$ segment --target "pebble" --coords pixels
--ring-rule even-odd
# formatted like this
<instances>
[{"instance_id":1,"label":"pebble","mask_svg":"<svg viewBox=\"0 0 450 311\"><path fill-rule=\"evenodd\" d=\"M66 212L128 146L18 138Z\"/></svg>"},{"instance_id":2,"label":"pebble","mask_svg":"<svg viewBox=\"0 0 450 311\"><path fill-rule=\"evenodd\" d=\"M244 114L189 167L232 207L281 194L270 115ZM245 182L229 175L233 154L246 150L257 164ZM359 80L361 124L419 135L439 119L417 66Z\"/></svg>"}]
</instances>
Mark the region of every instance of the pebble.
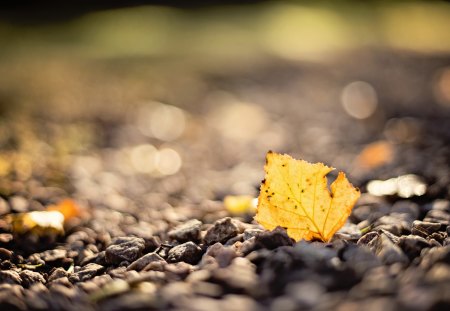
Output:
<instances>
[{"instance_id":1,"label":"pebble","mask_svg":"<svg viewBox=\"0 0 450 311\"><path fill-rule=\"evenodd\" d=\"M105 253L105 259L108 264L113 264L117 265L124 261L131 262L135 261L139 257L140 257L145 247L145 242L142 238L130 237L121 237L115 239L110 246L107 247Z\"/></svg>"},{"instance_id":2,"label":"pebble","mask_svg":"<svg viewBox=\"0 0 450 311\"><path fill-rule=\"evenodd\" d=\"M429 284L433 284L431 285L438 284L450 284L450 266L447 264L441 263L439 263L430 268L425 277L425 281Z\"/></svg>"},{"instance_id":3,"label":"pebble","mask_svg":"<svg viewBox=\"0 0 450 311\"><path fill-rule=\"evenodd\" d=\"M419 205L413 202L404 200L401 200L394 203L391 209L391 214L402 214L406 216L410 222L415 221L413 220L419 219L418 218L420 214L420 209Z\"/></svg>"},{"instance_id":4,"label":"pebble","mask_svg":"<svg viewBox=\"0 0 450 311\"><path fill-rule=\"evenodd\" d=\"M228 266L237 255L237 254L234 248L230 247L223 246L221 243L215 243L214 245L210 246L204 256L204 260L208 256L213 257L219 266L220 268L224 268Z\"/></svg>"},{"instance_id":5,"label":"pebble","mask_svg":"<svg viewBox=\"0 0 450 311\"><path fill-rule=\"evenodd\" d=\"M10 250L4 248L0 248L0 260L10 260L12 258L13 254Z\"/></svg>"},{"instance_id":6,"label":"pebble","mask_svg":"<svg viewBox=\"0 0 450 311\"><path fill-rule=\"evenodd\" d=\"M369 222L373 222L383 216L389 214L390 210L388 205L383 201L379 198L373 198L371 195L363 194L359 201L359 203L352 211L351 217L357 222L363 221L364 220L368 220Z\"/></svg>"},{"instance_id":7,"label":"pebble","mask_svg":"<svg viewBox=\"0 0 450 311\"><path fill-rule=\"evenodd\" d=\"M444 262L442 263L450 264L450 245L448 245L444 247L435 247L430 249L424 254L423 255L421 261L420 266L426 269L428 269L437 263Z\"/></svg>"},{"instance_id":8,"label":"pebble","mask_svg":"<svg viewBox=\"0 0 450 311\"><path fill-rule=\"evenodd\" d=\"M58 267L53 270L48 278L49 283L50 282L63 277L67 277L69 274L65 269Z\"/></svg>"},{"instance_id":9,"label":"pebble","mask_svg":"<svg viewBox=\"0 0 450 311\"><path fill-rule=\"evenodd\" d=\"M2 244L6 244L10 243L13 239L13 235L9 233L0 233L0 243Z\"/></svg>"},{"instance_id":10,"label":"pebble","mask_svg":"<svg viewBox=\"0 0 450 311\"><path fill-rule=\"evenodd\" d=\"M21 284L22 282L22 280L19 274L15 271L9 270L5 270L7 271L0 271L0 283L17 284Z\"/></svg>"},{"instance_id":11,"label":"pebble","mask_svg":"<svg viewBox=\"0 0 450 311\"><path fill-rule=\"evenodd\" d=\"M234 237L240 233L240 228L238 222L229 217L225 217L227 218L220 219L215 222L212 227L208 229L205 235L204 240L206 244L210 245L218 242L223 243L230 239Z\"/></svg>"},{"instance_id":12,"label":"pebble","mask_svg":"<svg viewBox=\"0 0 450 311\"><path fill-rule=\"evenodd\" d=\"M350 244L343 250L341 256L343 261L357 272L361 277L367 271L373 268L381 265L379 258L372 252L371 252L369 248L364 245L358 246L354 244Z\"/></svg>"},{"instance_id":13,"label":"pebble","mask_svg":"<svg viewBox=\"0 0 450 311\"><path fill-rule=\"evenodd\" d=\"M220 298L223 294L223 290L221 286L213 283L207 282L197 281L192 284L193 294L209 297L216 298Z\"/></svg>"},{"instance_id":14,"label":"pebble","mask_svg":"<svg viewBox=\"0 0 450 311\"><path fill-rule=\"evenodd\" d=\"M193 242L187 242L176 246L170 249L168 253L168 262L177 262L182 261L188 263L193 264L197 263L200 259L202 255L202 249L197 245Z\"/></svg>"},{"instance_id":15,"label":"pebble","mask_svg":"<svg viewBox=\"0 0 450 311\"><path fill-rule=\"evenodd\" d=\"M93 263L90 263L80 268L73 274L68 279L72 282L80 282L86 281L91 279L95 276L102 272L102 271L106 268L101 265Z\"/></svg>"},{"instance_id":16,"label":"pebble","mask_svg":"<svg viewBox=\"0 0 450 311\"><path fill-rule=\"evenodd\" d=\"M22 280L22 284L25 288L29 288L32 284L36 283L40 283L45 284L46 282L44 278L40 273L28 270L24 270L20 272L19 275Z\"/></svg>"},{"instance_id":17,"label":"pebble","mask_svg":"<svg viewBox=\"0 0 450 311\"><path fill-rule=\"evenodd\" d=\"M424 221L419 221L417 220L413 222L411 230L411 233L417 235L421 236L425 238L426 238L433 233L434 233L440 230L442 225L439 223L430 222Z\"/></svg>"},{"instance_id":18,"label":"pebble","mask_svg":"<svg viewBox=\"0 0 450 311\"><path fill-rule=\"evenodd\" d=\"M21 196L13 196L9 198L9 204L11 208L11 210L17 213L23 213L28 211L29 204L28 200Z\"/></svg>"},{"instance_id":19,"label":"pebble","mask_svg":"<svg viewBox=\"0 0 450 311\"><path fill-rule=\"evenodd\" d=\"M140 271L142 270L151 263L154 262L165 262L165 260L160 256L156 253L148 253L130 264L127 268L127 270L133 270Z\"/></svg>"},{"instance_id":20,"label":"pebble","mask_svg":"<svg viewBox=\"0 0 450 311\"><path fill-rule=\"evenodd\" d=\"M202 222L196 219L192 219L178 226L172 230L168 232L169 237L180 242L195 241L193 242L199 241L200 237Z\"/></svg>"},{"instance_id":21,"label":"pebble","mask_svg":"<svg viewBox=\"0 0 450 311\"><path fill-rule=\"evenodd\" d=\"M10 207L7 201L0 197L0 216L10 213Z\"/></svg>"},{"instance_id":22,"label":"pebble","mask_svg":"<svg viewBox=\"0 0 450 311\"><path fill-rule=\"evenodd\" d=\"M295 282L288 284L285 290L286 294L288 295L295 301L296 309L308 309L312 308L317 305L318 305L323 295L326 291L326 288L315 282L311 281L305 281L303 282Z\"/></svg>"},{"instance_id":23,"label":"pebble","mask_svg":"<svg viewBox=\"0 0 450 311\"><path fill-rule=\"evenodd\" d=\"M255 247L258 248L274 249L278 247L285 246L290 246L294 245L294 241L287 235L286 230L280 227L278 227L271 231L264 231L255 236Z\"/></svg>"},{"instance_id":24,"label":"pebble","mask_svg":"<svg viewBox=\"0 0 450 311\"><path fill-rule=\"evenodd\" d=\"M387 215L382 217L375 222L374 226L374 230L384 230L389 232L397 236L399 236L406 232L409 232L411 227L411 223L408 218L408 216L403 216L406 214L393 214Z\"/></svg>"},{"instance_id":25,"label":"pebble","mask_svg":"<svg viewBox=\"0 0 450 311\"><path fill-rule=\"evenodd\" d=\"M55 249L51 250L48 250L38 254L39 258L47 263L51 263L53 262L62 260L66 258L67 256L67 251L63 249Z\"/></svg>"},{"instance_id":26,"label":"pebble","mask_svg":"<svg viewBox=\"0 0 450 311\"><path fill-rule=\"evenodd\" d=\"M229 294L224 296L220 304L220 310L223 311L254 311L261 310L261 308L257 303L256 301L247 296L234 294Z\"/></svg>"},{"instance_id":27,"label":"pebble","mask_svg":"<svg viewBox=\"0 0 450 311\"><path fill-rule=\"evenodd\" d=\"M244 241L251 239L251 238L256 236L264 231L265 230L254 228L248 228L244 230L243 237Z\"/></svg>"},{"instance_id":28,"label":"pebble","mask_svg":"<svg viewBox=\"0 0 450 311\"><path fill-rule=\"evenodd\" d=\"M424 219L425 222L440 223L446 226L450 224L450 213L447 211L445 211L437 209L431 209L426 215Z\"/></svg>"},{"instance_id":29,"label":"pebble","mask_svg":"<svg viewBox=\"0 0 450 311\"><path fill-rule=\"evenodd\" d=\"M236 257L233 261L228 267L224 268L217 269L212 272L212 279L223 283L232 288L243 290L250 294L258 291L258 278L256 274L256 269L255 265L251 263L248 259L240 257Z\"/></svg>"},{"instance_id":30,"label":"pebble","mask_svg":"<svg viewBox=\"0 0 450 311\"><path fill-rule=\"evenodd\" d=\"M399 262L405 264L407 264L409 261L407 257L403 252L401 248L396 245L385 233L381 233L379 237L376 238L376 241L372 247L372 250L384 264L388 265L393 264Z\"/></svg>"},{"instance_id":31,"label":"pebble","mask_svg":"<svg viewBox=\"0 0 450 311\"><path fill-rule=\"evenodd\" d=\"M382 266L369 270L364 276L362 281L356 286L352 289L350 295L356 298L368 297L372 297L378 295L387 295L395 293L397 286L395 279L391 277L388 271L385 266Z\"/></svg>"},{"instance_id":32,"label":"pebble","mask_svg":"<svg viewBox=\"0 0 450 311\"><path fill-rule=\"evenodd\" d=\"M414 259L416 257L420 256L422 249L427 248L431 246L429 242L424 238L420 236L416 235L410 235L406 236L401 236L398 241L397 244L408 256L410 260Z\"/></svg>"}]
</instances>

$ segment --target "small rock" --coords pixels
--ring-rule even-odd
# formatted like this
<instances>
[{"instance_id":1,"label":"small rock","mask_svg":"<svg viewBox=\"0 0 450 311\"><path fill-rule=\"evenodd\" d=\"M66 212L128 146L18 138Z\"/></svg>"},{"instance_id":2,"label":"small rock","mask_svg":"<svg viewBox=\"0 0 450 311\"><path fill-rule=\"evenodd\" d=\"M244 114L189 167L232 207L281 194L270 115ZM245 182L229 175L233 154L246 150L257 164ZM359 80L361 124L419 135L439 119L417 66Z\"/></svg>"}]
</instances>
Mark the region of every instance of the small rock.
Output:
<instances>
[{"instance_id":1,"label":"small rock","mask_svg":"<svg viewBox=\"0 0 450 311\"><path fill-rule=\"evenodd\" d=\"M241 256L245 256L247 255L256 249L256 237L251 237L250 239L246 240L241 244L239 246L237 249L237 253Z\"/></svg>"},{"instance_id":2,"label":"small rock","mask_svg":"<svg viewBox=\"0 0 450 311\"><path fill-rule=\"evenodd\" d=\"M8 270L4 271L0 271L0 283L17 284L21 284L22 282L22 280L19 274L16 272L12 270Z\"/></svg>"},{"instance_id":3,"label":"small rock","mask_svg":"<svg viewBox=\"0 0 450 311\"><path fill-rule=\"evenodd\" d=\"M29 204L28 200L23 197L19 196L14 196L9 199L9 205L11 206L11 210L15 212L22 213L27 212L28 210Z\"/></svg>"},{"instance_id":4,"label":"small rock","mask_svg":"<svg viewBox=\"0 0 450 311\"><path fill-rule=\"evenodd\" d=\"M193 270L193 266L192 265L182 261L174 263L166 264L164 267L166 279L169 281L176 281L185 279Z\"/></svg>"},{"instance_id":5,"label":"small rock","mask_svg":"<svg viewBox=\"0 0 450 311\"><path fill-rule=\"evenodd\" d=\"M68 277L62 277L60 278L53 280L55 281L49 282L47 284L48 288L52 288L54 286L59 286L61 285L65 287L69 288L73 287L73 285L71 281L70 281ZM74 283L79 281L79 279L75 277L73 277L73 281Z\"/></svg>"},{"instance_id":6,"label":"small rock","mask_svg":"<svg viewBox=\"0 0 450 311\"><path fill-rule=\"evenodd\" d=\"M403 251L407 254L410 259L411 260L416 257L420 256L420 254L423 248L426 248L431 246L427 240L420 236L416 235L410 235L406 236L401 236L398 241L397 245L401 247Z\"/></svg>"},{"instance_id":7,"label":"small rock","mask_svg":"<svg viewBox=\"0 0 450 311\"><path fill-rule=\"evenodd\" d=\"M153 261L155 262L151 262L143 268L143 271L163 271L165 270L165 266L167 265L166 261Z\"/></svg>"},{"instance_id":8,"label":"small rock","mask_svg":"<svg viewBox=\"0 0 450 311\"><path fill-rule=\"evenodd\" d=\"M317 283L312 281L307 281L303 282L295 282L287 285L286 290L285 290L288 295L295 300L297 309L308 309L312 308L318 304L323 296L326 290L324 287Z\"/></svg>"},{"instance_id":9,"label":"small rock","mask_svg":"<svg viewBox=\"0 0 450 311\"><path fill-rule=\"evenodd\" d=\"M423 286L418 286L414 284L407 284L399 288L398 296L397 300L399 301L400 305L400 310L411 310L415 311L424 310L431 310L436 296L432 288L427 288Z\"/></svg>"},{"instance_id":10,"label":"small rock","mask_svg":"<svg viewBox=\"0 0 450 311\"><path fill-rule=\"evenodd\" d=\"M389 207L386 203L382 198L373 196L367 193L363 193L358 201L358 203L352 211L351 218L359 222L365 220L369 220L370 222L374 222L379 218L389 213Z\"/></svg>"},{"instance_id":11,"label":"small rock","mask_svg":"<svg viewBox=\"0 0 450 311\"><path fill-rule=\"evenodd\" d=\"M225 296L224 296L220 304L221 307L220 310L225 311L256 311L261 309L258 305L256 301L247 296L242 295L230 294Z\"/></svg>"},{"instance_id":12,"label":"small rock","mask_svg":"<svg viewBox=\"0 0 450 311\"><path fill-rule=\"evenodd\" d=\"M174 282L168 284L161 289L161 294L163 299L168 302L171 303L178 300L182 297L190 296L192 292L192 285L184 282Z\"/></svg>"},{"instance_id":13,"label":"small rock","mask_svg":"<svg viewBox=\"0 0 450 311\"><path fill-rule=\"evenodd\" d=\"M248 259L240 257L236 257L233 261L227 268L223 268L212 271L212 278L217 281L223 283L232 288L243 290L250 294L258 291L258 277L256 274L256 269L255 265L251 263Z\"/></svg>"},{"instance_id":14,"label":"small rock","mask_svg":"<svg viewBox=\"0 0 450 311\"><path fill-rule=\"evenodd\" d=\"M191 283L204 282L208 280L211 276L211 272L207 270L201 269L202 270L198 270L191 272L187 278L186 277L186 282Z\"/></svg>"},{"instance_id":15,"label":"small rock","mask_svg":"<svg viewBox=\"0 0 450 311\"><path fill-rule=\"evenodd\" d=\"M393 213L398 214L402 214L406 216L411 222L419 218L420 213L420 209L418 205L418 204L415 203L410 201L402 200L400 201L395 202L391 209L391 214Z\"/></svg>"},{"instance_id":16,"label":"small rock","mask_svg":"<svg viewBox=\"0 0 450 311\"><path fill-rule=\"evenodd\" d=\"M180 245L174 247L169 250L168 255L168 262L176 262L183 261L192 264L196 264L200 259L202 254L202 250L199 246L192 242L187 242Z\"/></svg>"},{"instance_id":17,"label":"small rock","mask_svg":"<svg viewBox=\"0 0 450 311\"><path fill-rule=\"evenodd\" d=\"M346 222L344 226L338 231L334 235L332 240L340 239L342 240L353 241L357 241L361 236L361 232L358 227L357 225L347 222Z\"/></svg>"},{"instance_id":18,"label":"small rock","mask_svg":"<svg viewBox=\"0 0 450 311\"><path fill-rule=\"evenodd\" d=\"M3 215L10 213L10 209L9 205L7 201L0 197L0 216Z\"/></svg>"},{"instance_id":19,"label":"small rock","mask_svg":"<svg viewBox=\"0 0 450 311\"><path fill-rule=\"evenodd\" d=\"M386 295L395 293L397 286L396 281L389 274L388 269L384 266L379 266L381 267L374 268L368 271L364 276L363 280L356 286L351 290L350 295L356 298L369 297L376 295Z\"/></svg>"},{"instance_id":20,"label":"small rock","mask_svg":"<svg viewBox=\"0 0 450 311\"><path fill-rule=\"evenodd\" d=\"M287 235L286 230L280 227L276 227L273 231L264 231L258 234L255 238L255 246L258 248L274 249L281 246L290 246L294 245L294 241Z\"/></svg>"},{"instance_id":21,"label":"small rock","mask_svg":"<svg viewBox=\"0 0 450 311\"><path fill-rule=\"evenodd\" d=\"M45 284L45 280L43 276L40 273L28 270L24 270L19 273L19 274L22 280L22 284L25 288L29 288L32 284L36 283L40 283Z\"/></svg>"},{"instance_id":22,"label":"small rock","mask_svg":"<svg viewBox=\"0 0 450 311\"><path fill-rule=\"evenodd\" d=\"M217 242L224 243L229 239L235 237L240 231L239 224L234 220L228 217L221 219L217 220L212 227L208 229L204 238L205 242L209 245L213 244Z\"/></svg>"},{"instance_id":23,"label":"small rock","mask_svg":"<svg viewBox=\"0 0 450 311\"><path fill-rule=\"evenodd\" d=\"M374 229L387 231L397 236L399 236L405 232L409 232L411 224L408 220L408 216L405 217L405 214L393 214L387 215L382 217L376 221L374 225Z\"/></svg>"},{"instance_id":24,"label":"small rock","mask_svg":"<svg viewBox=\"0 0 450 311\"><path fill-rule=\"evenodd\" d=\"M436 209L432 209L427 213L425 218L424 219L425 222L429 222L440 223L444 225L449 225L450 223L450 213L446 211Z\"/></svg>"},{"instance_id":25,"label":"small rock","mask_svg":"<svg viewBox=\"0 0 450 311\"><path fill-rule=\"evenodd\" d=\"M43 252L39 254L40 259L41 259L47 263L58 261L66 258L67 256L67 251L63 249L55 249L51 250L48 250Z\"/></svg>"},{"instance_id":26,"label":"small rock","mask_svg":"<svg viewBox=\"0 0 450 311\"><path fill-rule=\"evenodd\" d=\"M358 240L357 245L368 245L370 242L379 237L379 233L376 231L373 231L369 232L364 235Z\"/></svg>"},{"instance_id":27,"label":"small rock","mask_svg":"<svg viewBox=\"0 0 450 311\"><path fill-rule=\"evenodd\" d=\"M202 222L196 219L192 219L168 232L169 237L176 240L181 242L194 241L198 241L200 237Z\"/></svg>"},{"instance_id":28,"label":"small rock","mask_svg":"<svg viewBox=\"0 0 450 311\"><path fill-rule=\"evenodd\" d=\"M243 235L244 233L244 241L248 240L253 237L258 235L259 234L265 230L254 228L247 228L249 229L245 229Z\"/></svg>"},{"instance_id":29,"label":"small rock","mask_svg":"<svg viewBox=\"0 0 450 311\"><path fill-rule=\"evenodd\" d=\"M426 238L433 233L439 231L441 227L441 223L437 223L422 221L417 220L413 222L413 223L411 231L412 234L418 235L423 237Z\"/></svg>"},{"instance_id":30,"label":"small rock","mask_svg":"<svg viewBox=\"0 0 450 311\"><path fill-rule=\"evenodd\" d=\"M14 295L12 295L8 292L7 291L4 291L0 292L0 309L3 310L11 310L16 311L27 310L27 308L25 302L21 298Z\"/></svg>"},{"instance_id":31,"label":"small rock","mask_svg":"<svg viewBox=\"0 0 450 311\"><path fill-rule=\"evenodd\" d=\"M325 244L317 242L318 243L309 243L303 240L295 244L294 248L286 248L284 252L278 252L275 256L280 256L278 261L286 260L290 260L283 256L291 256L297 263L314 270L319 271L325 269L326 271L329 262L334 258L337 257L337 251L333 249L325 247ZM272 258L276 258L273 255Z\"/></svg>"},{"instance_id":32,"label":"small rock","mask_svg":"<svg viewBox=\"0 0 450 311\"><path fill-rule=\"evenodd\" d=\"M13 235L9 233L1 233L0 236L0 243L5 244L6 244L12 241L13 239Z\"/></svg>"},{"instance_id":33,"label":"small rock","mask_svg":"<svg viewBox=\"0 0 450 311\"><path fill-rule=\"evenodd\" d=\"M192 284L193 291L195 295L197 295L216 298L220 298L223 294L223 290L221 286L213 283L199 281Z\"/></svg>"},{"instance_id":34,"label":"small rock","mask_svg":"<svg viewBox=\"0 0 450 311\"><path fill-rule=\"evenodd\" d=\"M440 232L435 232L431 234L428 238L430 240L435 240L441 244L443 244L443 243L448 236L446 232L444 232L438 231Z\"/></svg>"},{"instance_id":35,"label":"small rock","mask_svg":"<svg viewBox=\"0 0 450 311\"><path fill-rule=\"evenodd\" d=\"M444 247L437 247L429 249L427 253L422 255L422 259L420 265L423 268L427 269L440 262L448 264L450 264L450 245L448 245Z\"/></svg>"},{"instance_id":36,"label":"small rock","mask_svg":"<svg viewBox=\"0 0 450 311\"><path fill-rule=\"evenodd\" d=\"M381 233L374 244L372 250L380 258L382 262L388 265L399 262L400 263L407 264L409 261L407 257L399 247L393 243L391 239L384 233Z\"/></svg>"},{"instance_id":37,"label":"small rock","mask_svg":"<svg viewBox=\"0 0 450 311\"><path fill-rule=\"evenodd\" d=\"M288 296L279 296L274 299L271 303L269 311L276 311L280 310L287 311L293 311L298 310L298 307L296 301L292 298Z\"/></svg>"},{"instance_id":38,"label":"small rock","mask_svg":"<svg viewBox=\"0 0 450 311\"><path fill-rule=\"evenodd\" d=\"M231 262L237 255L235 249L231 247L226 247L224 246L220 243L215 243L215 244L209 247L204 257L209 256L215 258L219 266L219 267L223 268L228 266Z\"/></svg>"},{"instance_id":39,"label":"small rock","mask_svg":"<svg viewBox=\"0 0 450 311\"><path fill-rule=\"evenodd\" d=\"M228 240L225 244L225 246L229 246L233 245L237 242L240 243L244 241L244 234L242 233Z\"/></svg>"},{"instance_id":40,"label":"small rock","mask_svg":"<svg viewBox=\"0 0 450 311\"><path fill-rule=\"evenodd\" d=\"M60 268L55 268L52 272L48 278L48 282L51 282L55 280L63 277L67 277L69 274L65 269L58 267Z\"/></svg>"},{"instance_id":41,"label":"small rock","mask_svg":"<svg viewBox=\"0 0 450 311\"><path fill-rule=\"evenodd\" d=\"M145 247L145 242L142 238L130 237L121 237L115 239L112 244L106 248L105 255L105 259L107 263L112 264L119 264L124 261L132 262L138 258L141 254Z\"/></svg>"},{"instance_id":42,"label":"small rock","mask_svg":"<svg viewBox=\"0 0 450 311\"><path fill-rule=\"evenodd\" d=\"M91 279L95 276L97 275L104 270L104 266L93 263L91 263L82 267L68 279L72 280L73 275L74 277L80 281L86 281Z\"/></svg>"},{"instance_id":43,"label":"small rock","mask_svg":"<svg viewBox=\"0 0 450 311\"><path fill-rule=\"evenodd\" d=\"M140 271L146 267L149 264L153 262L158 261L165 262L165 261L162 257L155 253L148 253L135 261L128 266L127 270L133 270Z\"/></svg>"},{"instance_id":44,"label":"small rock","mask_svg":"<svg viewBox=\"0 0 450 311\"><path fill-rule=\"evenodd\" d=\"M12 258L13 254L10 250L4 248L0 248L0 260L10 260Z\"/></svg>"},{"instance_id":45,"label":"small rock","mask_svg":"<svg viewBox=\"0 0 450 311\"><path fill-rule=\"evenodd\" d=\"M362 275L368 270L381 265L381 263L377 256L372 253L369 248L364 245L358 246L353 244L349 244L343 251L342 255L342 259L360 275Z\"/></svg>"},{"instance_id":46,"label":"small rock","mask_svg":"<svg viewBox=\"0 0 450 311\"><path fill-rule=\"evenodd\" d=\"M435 265L426 273L425 280L430 284L439 284L437 283L449 284L450 280L450 266L446 264L440 263L439 263Z\"/></svg>"}]
</instances>

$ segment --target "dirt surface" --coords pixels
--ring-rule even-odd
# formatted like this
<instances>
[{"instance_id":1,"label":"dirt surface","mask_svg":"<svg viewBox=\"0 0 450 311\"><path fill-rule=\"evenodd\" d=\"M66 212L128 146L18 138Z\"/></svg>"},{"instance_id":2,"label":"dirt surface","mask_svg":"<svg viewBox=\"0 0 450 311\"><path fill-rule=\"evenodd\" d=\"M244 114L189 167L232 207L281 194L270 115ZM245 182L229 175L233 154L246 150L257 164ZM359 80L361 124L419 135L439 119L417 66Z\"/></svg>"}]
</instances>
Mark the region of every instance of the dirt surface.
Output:
<instances>
[{"instance_id":1,"label":"dirt surface","mask_svg":"<svg viewBox=\"0 0 450 311\"><path fill-rule=\"evenodd\" d=\"M354 310L444 310L450 308L450 187L450 97L449 58L444 56L425 56L400 53L362 51L340 56L327 63L296 63L274 60L237 68L231 64L227 72L210 69L174 69L168 64L149 66L145 60L130 61L69 63L64 61L2 65L0 93L0 147L0 310ZM347 223L329 243L302 241L295 244L281 228L269 233L254 222L252 211L234 216L224 207L223 200L226 195L257 195L263 173L264 157L268 150L288 153L298 158L323 162L346 172L350 181L361 189L362 195ZM83 212L66 222L63 233L16 232L7 217L40 210L65 198L75 199ZM361 153L367 145L381 141L391 152L380 165L364 162ZM395 177L395 190L372 186L374 180L384 181Z\"/></svg>"}]
</instances>

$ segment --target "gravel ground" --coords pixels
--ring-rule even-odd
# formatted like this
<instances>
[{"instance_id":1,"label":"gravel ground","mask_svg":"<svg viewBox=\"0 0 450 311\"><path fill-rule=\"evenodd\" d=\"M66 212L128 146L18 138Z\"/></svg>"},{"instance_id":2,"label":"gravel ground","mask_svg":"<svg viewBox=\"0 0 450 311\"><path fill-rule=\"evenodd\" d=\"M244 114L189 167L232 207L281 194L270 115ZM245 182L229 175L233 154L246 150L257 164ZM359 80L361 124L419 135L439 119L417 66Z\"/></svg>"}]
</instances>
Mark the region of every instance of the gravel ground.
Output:
<instances>
[{"instance_id":1,"label":"gravel ground","mask_svg":"<svg viewBox=\"0 0 450 311\"><path fill-rule=\"evenodd\" d=\"M295 64L276 61L222 74L215 71L193 72L189 75L154 75L143 83L132 79L136 63L117 67L81 65L83 74L57 85L54 75L67 77L73 68L68 65L50 67L42 78L30 78L12 91L3 89L0 97L5 117L1 121L0 196L0 310L7 310L431 310L450 310L450 170L449 82L443 78L449 72L449 57L426 57L415 55L362 52L345 56L326 64ZM313 161L321 161L345 171L353 184L361 188L362 194L347 223L329 243L292 241L281 228L267 232L252 220L252 211L239 215L231 214L223 205L225 195L257 195L263 173L264 155L270 149ZM4 216L38 210L65 198L75 199L84 211L66 223L64 233L17 233ZM393 154L383 165L366 167L357 160L365 145L381 140L390 146ZM370 181L395 178L395 186L382 195L370 187ZM15 110L4 103L17 97L33 101L34 105ZM352 100L365 103L352 109ZM29 87L29 99L22 94ZM94 89L88 82L97 81ZM81 78L86 84L75 84Z\"/></svg>"}]
</instances>

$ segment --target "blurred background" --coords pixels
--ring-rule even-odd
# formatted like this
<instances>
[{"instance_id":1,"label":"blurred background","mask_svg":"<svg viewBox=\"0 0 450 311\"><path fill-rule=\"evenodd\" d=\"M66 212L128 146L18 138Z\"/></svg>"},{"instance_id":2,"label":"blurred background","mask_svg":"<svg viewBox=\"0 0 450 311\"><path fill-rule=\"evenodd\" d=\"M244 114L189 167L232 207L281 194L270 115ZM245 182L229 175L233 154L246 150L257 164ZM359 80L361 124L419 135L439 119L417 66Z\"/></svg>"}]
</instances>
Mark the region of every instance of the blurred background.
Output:
<instances>
[{"instance_id":1,"label":"blurred background","mask_svg":"<svg viewBox=\"0 0 450 311\"><path fill-rule=\"evenodd\" d=\"M367 181L415 174L428 185L427 196L449 197L450 86L450 3L438 1L249 1L240 2L110 1L84 1L64 4L44 1L37 3L13 3L2 7L0 15L0 195L35 193L40 185L60 187L75 197L123 211L142 202L169 203L173 206L210 200L219 200L228 194L256 195L263 172L264 157L268 150L288 153L307 160L324 162L346 172L354 184L364 189Z\"/></svg>"}]
</instances>

